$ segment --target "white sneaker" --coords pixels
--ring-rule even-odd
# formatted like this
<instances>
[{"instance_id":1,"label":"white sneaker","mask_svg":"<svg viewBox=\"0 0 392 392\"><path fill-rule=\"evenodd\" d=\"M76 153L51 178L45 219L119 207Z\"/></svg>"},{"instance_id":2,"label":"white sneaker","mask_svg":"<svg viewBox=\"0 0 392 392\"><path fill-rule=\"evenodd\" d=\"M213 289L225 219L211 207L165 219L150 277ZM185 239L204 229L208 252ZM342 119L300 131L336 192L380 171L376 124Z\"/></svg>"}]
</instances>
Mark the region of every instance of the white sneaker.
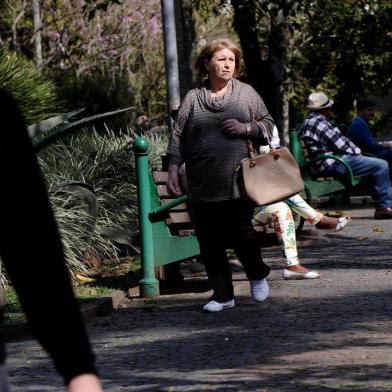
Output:
<instances>
[{"instance_id":1,"label":"white sneaker","mask_svg":"<svg viewBox=\"0 0 392 392\"><path fill-rule=\"evenodd\" d=\"M262 302L263 301L268 297L269 293L269 287L266 278L259 280L251 280L250 282L251 290L250 288L251 295L254 300L258 302Z\"/></svg>"},{"instance_id":2,"label":"white sneaker","mask_svg":"<svg viewBox=\"0 0 392 392\"><path fill-rule=\"evenodd\" d=\"M220 303L216 301L213 300L204 305L203 309L204 311L213 312L218 312L224 309L231 308L235 306L235 304L234 299L228 301Z\"/></svg>"}]
</instances>

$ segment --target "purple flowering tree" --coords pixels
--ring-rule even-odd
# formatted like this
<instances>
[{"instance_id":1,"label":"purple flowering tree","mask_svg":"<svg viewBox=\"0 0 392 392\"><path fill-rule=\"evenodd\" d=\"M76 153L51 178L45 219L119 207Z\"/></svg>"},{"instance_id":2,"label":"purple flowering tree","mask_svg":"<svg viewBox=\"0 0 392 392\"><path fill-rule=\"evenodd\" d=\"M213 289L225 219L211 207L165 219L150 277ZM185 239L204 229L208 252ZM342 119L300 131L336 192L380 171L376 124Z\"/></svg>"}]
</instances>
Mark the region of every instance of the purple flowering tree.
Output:
<instances>
[{"instance_id":1,"label":"purple flowering tree","mask_svg":"<svg viewBox=\"0 0 392 392\"><path fill-rule=\"evenodd\" d=\"M40 0L42 55L42 66L45 71L54 76L72 107L83 105L94 111L102 111L121 106L136 106L135 115L143 113L151 117L162 116L166 111L164 65L160 0L100 0L96 1L84 0ZM0 29L0 42L30 58L34 57L32 42L34 38L33 15L33 0L14 0L0 4L0 21L3 25Z\"/></svg>"}]
</instances>

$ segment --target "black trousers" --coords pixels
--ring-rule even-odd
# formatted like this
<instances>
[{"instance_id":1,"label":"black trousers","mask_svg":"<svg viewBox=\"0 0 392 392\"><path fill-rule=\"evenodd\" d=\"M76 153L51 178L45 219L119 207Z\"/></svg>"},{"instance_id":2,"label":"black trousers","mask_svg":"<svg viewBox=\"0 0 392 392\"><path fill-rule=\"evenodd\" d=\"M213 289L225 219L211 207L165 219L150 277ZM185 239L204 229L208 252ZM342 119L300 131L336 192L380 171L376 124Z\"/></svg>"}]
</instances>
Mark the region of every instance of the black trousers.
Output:
<instances>
[{"instance_id":1,"label":"black trousers","mask_svg":"<svg viewBox=\"0 0 392 392\"><path fill-rule=\"evenodd\" d=\"M233 249L243 266L248 280L259 280L268 276L270 268L262 261L260 247L251 221L254 210L253 206L241 199L224 201L199 203L192 204L194 214L195 230L200 247L202 260L205 266L210 284L213 291L212 299L219 302L224 302L234 298L231 269L228 260L226 250Z\"/></svg>"}]
</instances>

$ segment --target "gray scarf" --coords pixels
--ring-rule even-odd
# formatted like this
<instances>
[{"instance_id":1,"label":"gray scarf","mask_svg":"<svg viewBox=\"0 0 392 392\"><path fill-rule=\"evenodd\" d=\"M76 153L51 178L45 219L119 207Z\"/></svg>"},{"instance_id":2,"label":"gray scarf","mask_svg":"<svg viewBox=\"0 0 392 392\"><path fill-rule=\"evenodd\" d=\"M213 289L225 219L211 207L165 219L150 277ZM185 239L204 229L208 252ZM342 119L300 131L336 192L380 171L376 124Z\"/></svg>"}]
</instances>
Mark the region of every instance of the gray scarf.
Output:
<instances>
[{"instance_id":1,"label":"gray scarf","mask_svg":"<svg viewBox=\"0 0 392 392\"><path fill-rule=\"evenodd\" d=\"M237 102L239 97L240 89L240 82L235 79L230 80L226 91L224 95L220 97L212 97L210 87L208 80L203 83L202 87L198 90L197 95L199 100L201 104L209 110L213 112L221 112L227 109Z\"/></svg>"}]
</instances>

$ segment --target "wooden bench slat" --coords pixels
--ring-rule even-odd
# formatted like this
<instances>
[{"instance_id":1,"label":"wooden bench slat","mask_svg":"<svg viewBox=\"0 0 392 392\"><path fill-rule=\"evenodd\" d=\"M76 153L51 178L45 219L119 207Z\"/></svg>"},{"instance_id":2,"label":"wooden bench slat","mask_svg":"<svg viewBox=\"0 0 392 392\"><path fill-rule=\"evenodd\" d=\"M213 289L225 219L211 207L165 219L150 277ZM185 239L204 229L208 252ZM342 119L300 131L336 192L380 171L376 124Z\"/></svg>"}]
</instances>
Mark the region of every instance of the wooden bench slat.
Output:
<instances>
[{"instance_id":1,"label":"wooden bench slat","mask_svg":"<svg viewBox=\"0 0 392 392\"><path fill-rule=\"evenodd\" d=\"M171 208L170 211L174 210L177 211L187 211L188 209L188 207L186 203L184 203L186 202L182 203L177 206ZM166 204L172 200L174 199L161 199L161 203L162 205Z\"/></svg>"},{"instance_id":2,"label":"wooden bench slat","mask_svg":"<svg viewBox=\"0 0 392 392\"><path fill-rule=\"evenodd\" d=\"M158 185L156 186L158 194L161 198L169 198L173 199L173 195L170 195L167 190L166 185Z\"/></svg>"},{"instance_id":3,"label":"wooden bench slat","mask_svg":"<svg viewBox=\"0 0 392 392\"><path fill-rule=\"evenodd\" d=\"M194 235L195 232L194 229L186 229L182 230L179 230L178 233L179 236L185 236Z\"/></svg>"},{"instance_id":4,"label":"wooden bench slat","mask_svg":"<svg viewBox=\"0 0 392 392\"><path fill-rule=\"evenodd\" d=\"M184 202L170 209L168 212L167 218L165 220L166 225L169 226L171 233L175 235L181 236L185 236L190 235L194 233L192 220L191 215L188 211L188 206L186 202ZM168 175L168 172L158 171L154 171L152 174L153 178L160 201L162 205L166 204L177 198L176 196L169 194L166 187L166 183Z\"/></svg>"},{"instance_id":5,"label":"wooden bench slat","mask_svg":"<svg viewBox=\"0 0 392 392\"><path fill-rule=\"evenodd\" d=\"M169 216L172 224L192 223L191 216L189 212L169 212Z\"/></svg>"},{"instance_id":6,"label":"wooden bench slat","mask_svg":"<svg viewBox=\"0 0 392 392\"><path fill-rule=\"evenodd\" d=\"M152 171L153 178L155 183L158 184L166 184L168 176L168 173L166 172L158 171L154 171L153 173Z\"/></svg>"}]
</instances>

